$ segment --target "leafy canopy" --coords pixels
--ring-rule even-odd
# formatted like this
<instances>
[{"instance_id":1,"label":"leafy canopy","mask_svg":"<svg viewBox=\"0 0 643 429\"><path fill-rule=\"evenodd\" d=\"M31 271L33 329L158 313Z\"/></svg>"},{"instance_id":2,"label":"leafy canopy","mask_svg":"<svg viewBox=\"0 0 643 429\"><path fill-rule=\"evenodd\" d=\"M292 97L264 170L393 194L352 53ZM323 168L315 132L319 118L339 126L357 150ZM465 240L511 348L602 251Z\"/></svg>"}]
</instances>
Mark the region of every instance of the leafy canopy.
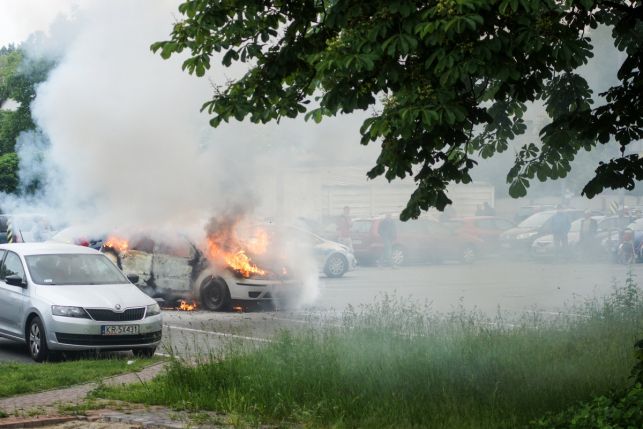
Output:
<instances>
[{"instance_id":1,"label":"leafy canopy","mask_svg":"<svg viewBox=\"0 0 643 429\"><path fill-rule=\"evenodd\" d=\"M35 97L37 85L45 80L54 64L50 59L33 59L26 56L22 49L9 46L0 48L0 107L9 100L13 101L17 108L10 110L0 110L0 192L15 192L19 182L17 173L18 167L18 158L15 152L15 144L21 132L37 129L31 114L31 103Z\"/></svg>"},{"instance_id":2,"label":"leafy canopy","mask_svg":"<svg viewBox=\"0 0 643 429\"><path fill-rule=\"evenodd\" d=\"M643 179L643 160L636 155L625 155L628 144L643 137L641 62L643 0L200 0L187 0L178 7L183 18L174 25L170 40L153 43L151 48L165 59L186 49L190 54L183 64L183 69L202 77L215 57L226 67L236 62L248 63L248 73L217 90L202 107L210 113L212 127L232 118L262 123L303 114L317 122L326 116L374 108L376 112L361 127L361 143L381 142L381 153L368 175L371 179L383 174L388 180L413 176L417 186L400 217L409 219L434 206L441 210L451 203L446 194L447 183L470 183L476 157L488 158L507 149L510 141L527 129L523 117L528 102L542 100L551 121L540 130L541 142L525 144L516 155L515 163L507 175L511 196L525 196L531 179L545 180L565 177L577 152L608 143L620 145L622 155L598 166L593 177L585 186L582 193L591 198L607 187L633 189L637 180ZM576 71L592 57L591 31L599 25L611 26L615 46L627 56L618 73L619 84L600 95L605 101L595 104L592 89Z\"/></svg>"}]
</instances>

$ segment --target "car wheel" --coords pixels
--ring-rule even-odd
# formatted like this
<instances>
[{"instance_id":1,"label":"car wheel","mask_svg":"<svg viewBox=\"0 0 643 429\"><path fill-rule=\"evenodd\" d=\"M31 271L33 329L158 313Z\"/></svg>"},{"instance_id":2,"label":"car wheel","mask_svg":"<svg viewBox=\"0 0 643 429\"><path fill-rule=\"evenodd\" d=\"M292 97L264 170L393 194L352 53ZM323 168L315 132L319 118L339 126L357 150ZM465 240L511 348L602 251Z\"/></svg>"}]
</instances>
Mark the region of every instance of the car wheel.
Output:
<instances>
[{"instance_id":1,"label":"car wheel","mask_svg":"<svg viewBox=\"0 0 643 429\"><path fill-rule=\"evenodd\" d=\"M49 355L44 327L40 318L36 316L30 320L27 330L27 342L32 359L38 362L42 362L48 359Z\"/></svg>"},{"instance_id":2,"label":"car wheel","mask_svg":"<svg viewBox=\"0 0 643 429\"><path fill-rule=\"evenodd\" d=\"M324 270L325 274L329 277L336 278L342 277L346 272L348 268L348 264L346 259L342 254L336 253L330 256L327 261Z\"/></svg>"},{"instance_id":3,"label":"car wheel","mask_svg":"<svg viewBox=\"0 0 643 429\"><path fill-rule=\"evenodd\" d=\"M150 347L146 348L142 348L134 349L132 351L135 356L139 358L149 358L153 357L156 351L156 347Z\"/></svg>"},{"instance_id":4,"label":"car wheel","mask_svg":"<svg viewBox=\"0 0 643 429\"><path fill-rule=\"evenodd\" d=\"M405 262L406 257L404 249L401 247L396 247L398 246L392 248L391 255L391 259L394 266L399 266L404 264Z\"/></svg>"},{"instance_id":5,"label":"car wheel","mask_svg":"<svg viewBox=\"0 0 643 429\"><path fill-rule=\"evenodd\" d=\"M202 307L208 310L215 311L224 311L230 308L230 295L229 290L225 281L219 278L212 277L208 277L202 281L200 288L200 299Z\"/></svg>"},{"instance_id":6,"label":"car wheel","mask_svg":"<svg viewBox=\"0 0 643 429\"><path fill-rule=\"evenodd\" d=\"M472 246L467 246L463 251L462 255L462 259L464 263L470 264L474 262L476 258L476 249Z\"/></svg>"}]
</instances>

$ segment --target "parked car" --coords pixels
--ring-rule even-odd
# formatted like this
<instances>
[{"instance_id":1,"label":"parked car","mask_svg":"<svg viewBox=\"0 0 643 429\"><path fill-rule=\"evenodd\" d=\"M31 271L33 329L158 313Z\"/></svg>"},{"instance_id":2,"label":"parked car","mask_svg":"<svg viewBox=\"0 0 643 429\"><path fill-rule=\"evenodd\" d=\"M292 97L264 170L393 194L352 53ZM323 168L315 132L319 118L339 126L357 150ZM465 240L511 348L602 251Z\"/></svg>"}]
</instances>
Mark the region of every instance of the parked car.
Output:
<instances>
[{"instance_id":1,"label":"parked car","mask_svg":"<svg viewBox=\"0 0 643 429\"><path fill-rule=\"evenodd\" d=\"M478 238L482 241L482 246L485 251L494 251L498 249L500 245L499 243L500 235L505 231L516 226L513 222L503 218L494 216L468 216L470 217L455 218L448 221L445 225L458 230L465 234Z\"/></svg>"},{"instance_id":2,"label":"parked car","mask_svg":"<svg viewBox=\"0 0 643 429\"><path fill-rule=\"evenodd\" d=\"M596 249L582 249L578 248L580 237L581 225L583 218L577 219L571 223L571 227L568 236L568 245L572 254L578 255L582 252L602 252L605 250L600 246L602 242L612 232L619 231L623 228L620 224L619 217L615 216L594 216L590 217L597 223L597 229L595 239ZM555 248L553 235L547 234L536 239L532 244L532 255L536 257L542 257L553 256L555 253Z\"/></svg>"},{"instance_id":3,"label":"parked car","mask_svg":"<svg viewBox=\"0 0 643 429\"><path fill-rule=\"evenodd\" d=\"M398 265L410 262L440 262L446 260L459 260L469 263L474 261L482 244L482 240L464 231L458 231L436 221L428 219L419 219L406 222L395 221L397 234L397 238L393 244L392 257L394 264ZM361 263L374 263L381 259L384 249L383 241L379 235L378 231L381 218L369 218L367 219L354 219L351 231L351 237L356 258Z\"/></svg>"},{"instance_id":4,"label":"parked car","mask_svg":"<svg viewBox=\"0 0 643 429\"><path fill-rule=\"evenodd\" d=\"M357 261L352 251L345 245L329 240L327 240L311 232L294 227L288 227L284 234L297 241L303 252L309 252L311 248L316 261L319 272L324 274L328 277L338 278L343 276L346 272L354 270L357 264Z\"/></svg>"},{"instance_id":5,"label":"parked car","mask_svg":"<svg viewBox=\"0 0 643 429\"><path fill-rule=\"evenodd\" d=\"M536 213L526 219L516 226L502 233L500 237L500 245L503 250L514 254L519 253L527 254L531 249L532 243L538 238L544 235L551 234L551 220L558 210L548 210ZM566 214L571 222L583 216L584 211L575 209L565 209L561 211Z\"/></svg>"},{"instance_id":6,"label":"parked car","mask_svg":"<svg viewBox=\"0 0 643 429\"><path fill-rule=\"evenodd\" d=\"M224 311L229 309L235 304L290 302L297 299L302 293L302 282L287 273L279 271L245 276L233 269L214 266L188 238L180 235L158 235L141 234L129 238L126 248L104 245L101 251L110 257L119 268L125 272L138 274L137 286L148 295L175 306L180 300L196 301L205 309L213 311Z\"/></svg>"},{"instance_id":7,"label":"parked car","mask_svg":"<svg viewBox=\"0 0 643 429\"><path fill-rule=\"evenodd\" d=\"M32 358L39 362L46 360L61 351L96 350L132 350L136 355L147 356L153 355L162 338L162 323L159 305L152 299L143 293L100 252L86 247L52 243L0 244L0 336L27 344Z\"/></svg>"},{"instance_id":8,"label":"parked car","mask_svg":"<svg viewBox=\"0 0 643 429\"><path fill-rule=\"evenodd\" d=\"M518 209L514 215L514 219L513 219L515 223L519 223L536 213L544 211L554 210L556 208L555 205L529 205L527 206L523 206Z\"/></svg>"}]
</instances>

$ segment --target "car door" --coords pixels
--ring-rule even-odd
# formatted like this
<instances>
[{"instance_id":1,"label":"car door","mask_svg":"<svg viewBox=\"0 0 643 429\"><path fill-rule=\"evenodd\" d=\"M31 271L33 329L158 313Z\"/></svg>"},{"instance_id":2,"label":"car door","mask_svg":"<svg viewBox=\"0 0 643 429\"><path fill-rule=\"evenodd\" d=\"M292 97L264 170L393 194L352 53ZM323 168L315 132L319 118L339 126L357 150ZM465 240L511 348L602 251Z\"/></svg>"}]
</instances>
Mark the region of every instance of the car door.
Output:
<instances>
[{"instance_id":1,"label":"car door","mask_svg":"<svg viewBox=\"0 0 643 429\"><path fill-rule=\"evenodd\" d=\"M193 269L192 262L195 258L196 254L194 247L185 239L178 239L175 241L164 241L158 240L155 245L152 263L152 272L156 287L160 289L167 289L177 291L188 291L191 287L191 278Z\"/></svg>"},{"instance_id":2,"label":"car door","mask_svg":"<svg viewBox=\"0 0 643 429\"><path fill-rule=\"evenodd\" d=\"M6 334L22 338L24 336L22 328L22 316L29 293L27 287L10 285L5 282L5 278L10 275L18 275L24 279L26 279L24 268L20 258L16 253L9 251L5 251L0 266L0 329Z\"/></svg>"}]
</instances>

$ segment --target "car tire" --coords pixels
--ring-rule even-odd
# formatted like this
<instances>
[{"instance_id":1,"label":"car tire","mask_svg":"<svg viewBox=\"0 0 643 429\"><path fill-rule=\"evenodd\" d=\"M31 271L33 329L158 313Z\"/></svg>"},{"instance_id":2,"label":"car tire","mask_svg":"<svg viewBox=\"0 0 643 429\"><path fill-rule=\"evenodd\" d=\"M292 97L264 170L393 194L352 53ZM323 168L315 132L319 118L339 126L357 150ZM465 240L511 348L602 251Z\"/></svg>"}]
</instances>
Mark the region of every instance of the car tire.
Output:
<instances>
[{"instance_id":1,"label":"car tire","mask_svg":"<svg viewBox=\"0 0 643 429\"><path fill-rule=\"evenodd\" d=\"M391 255L391 259L393 266L400 266L406 263L406 254L405 249L399 246L395 246L392 248Z\"/></svg>"},{"instance_id":2,"label":"car tire","mask_svg":"<svg viewBox=\"0 0 643 429\"><path fill-rule=\"evenodd\" d=\"M338 253L333 253L327 260L324 269L325 274L329 277L334 278L338 278L343 276L347 272L348 268L348 263L345 257Z\"/></svg>"},{"instance_id":3,"label":"car tire","mask_svg":"<svg viewBox=\"0 0 643 429\"><path fill-rule=\"evenodd\" d=\"M27 327L26 338L30 354L33 360L37 362L43 362L47 360L52 356L48 349L44 326L41 320L38 316L34 316L29 322Z\"/></svg>"},{"instance_id":4,"label":"car tire","mask_svg":"<svg viewBox=\"0 0 643 429\"><path fill-rule=\"evenodd\" d=\"M206 309L212 311L225 311L229 309L231 304L230 293L227 285L223 279L212 276L208 276L200 283L200 292L199 294L201 306Z\"/></svg>"},{"instance_id":5,"label":"car tire","mask_svg":"<svg viewBox=\"0 0 643 429\"><path fill-rule=\"evenodd\" d=\"M153 357L156 351L156 347L148 347L146 348L141 348L133 349L132 351L134 355L135 356L139 358L149 358Z\"/></svg>"}]
</instances>

